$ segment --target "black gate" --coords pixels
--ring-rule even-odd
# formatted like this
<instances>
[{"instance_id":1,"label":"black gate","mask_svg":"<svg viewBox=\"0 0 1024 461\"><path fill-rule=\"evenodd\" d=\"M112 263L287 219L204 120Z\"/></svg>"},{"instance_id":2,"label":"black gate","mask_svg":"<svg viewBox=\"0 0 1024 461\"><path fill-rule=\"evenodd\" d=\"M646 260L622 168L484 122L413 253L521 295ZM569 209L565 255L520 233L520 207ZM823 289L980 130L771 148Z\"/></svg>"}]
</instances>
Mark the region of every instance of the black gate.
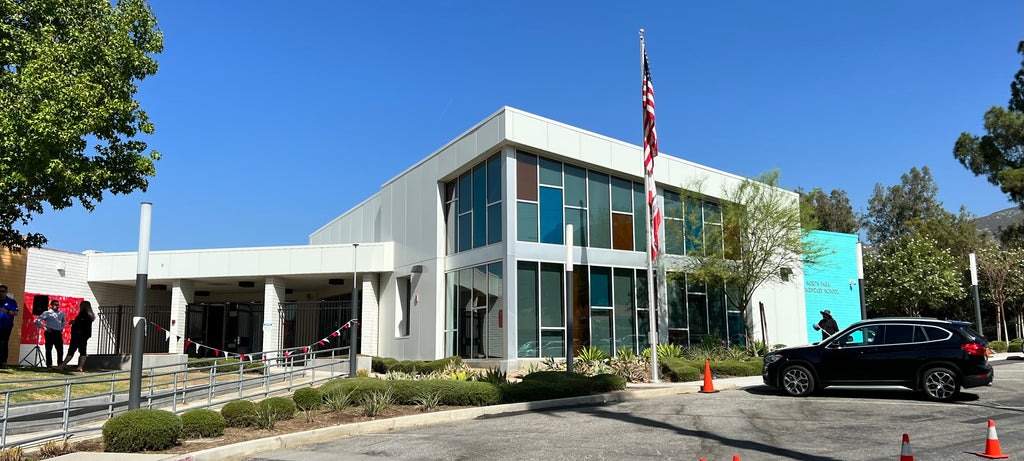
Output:
<instances>
[{"instance_id":1,"label":"black gate","mask_svg":"<svg viewBox=\"0 0 1024 461\"><path fill-rule=\"evenodd\" d=\"M188 340L206 347L189 347L186 353L191 357L214 357L214 349L239 354L247 354L263 350L263 335L264 307L263 303L241 302L226 302L224 303L201 303L189 304L187 308L185 335Z\"/></svg>"},{"instance_id":2,"label":"black gate","mask_svg":"<svg viewBox=\"0 0 1024 461\"><path fill-rule=\"evenodd\" d=\"M351 318L351 301L320 301L315 302L281 303L280 320L284 348L298 348L316 345L315 349L323 347L343 347L349 345L349 329L344 329L339 332L339 336L335 337L331 334L344 326ZM326 344L322 346L317 343L325 339Z\"/></svg>"},{"instance_id":3,"label":"black gate","mask_svg":"<svg viewBox=\"0 0 1024 461\"><path fill-rule=\"evenodd\" d=\"M134 314L134 306L102 306L98 306L99 324L97 342L98 346L97 354L130 354L133 334L132 318ZM170 306L147 306L146 311L146 334L143 349L143 353L168 353L168 342L164 331L159 330L155 325L159 325L166 330L170 325Z\"/></svg>"}]
</instances>

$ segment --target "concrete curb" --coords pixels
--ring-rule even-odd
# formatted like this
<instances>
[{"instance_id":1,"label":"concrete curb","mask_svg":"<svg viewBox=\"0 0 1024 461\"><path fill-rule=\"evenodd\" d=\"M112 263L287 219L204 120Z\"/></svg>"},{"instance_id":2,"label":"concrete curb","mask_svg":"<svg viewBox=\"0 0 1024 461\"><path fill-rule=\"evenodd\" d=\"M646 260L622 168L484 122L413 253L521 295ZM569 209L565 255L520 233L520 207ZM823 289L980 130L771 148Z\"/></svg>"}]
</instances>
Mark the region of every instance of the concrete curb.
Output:
<instances>
[{"instance_id":1,"label":"concrete curb","mask_svg":"<svg viewBox=\"0 0 1024 461\"><path fill-rule=\"evenodd\" d=\"M571 406L595 405L699 392L699 384L689 383L665 383L662 387L642 388L628 391L559 399L487 406L429 413L329 427L238 443L185 454L172 455L159 461L211 461L242 457L288 447L333 440L362 434L383 432L394 429L467 420L487 415ZM720 390L728 390L742 388L743 384L727 384L723 383ZM756 382L760 383L759 375Z\"/></svg>"}]
</instances>

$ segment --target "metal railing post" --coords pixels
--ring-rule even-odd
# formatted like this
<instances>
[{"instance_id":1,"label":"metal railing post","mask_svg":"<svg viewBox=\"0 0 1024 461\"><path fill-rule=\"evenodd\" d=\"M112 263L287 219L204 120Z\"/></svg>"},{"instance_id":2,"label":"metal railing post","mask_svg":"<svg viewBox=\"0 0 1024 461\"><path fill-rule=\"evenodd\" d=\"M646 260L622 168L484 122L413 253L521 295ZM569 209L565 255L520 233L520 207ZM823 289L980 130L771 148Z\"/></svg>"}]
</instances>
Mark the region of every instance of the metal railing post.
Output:
<instances>
[{"instance_id":1,"label":"metal railing post","mask_svg":"<svg viewBox=\"0 0 1024 461\"><path fill-rule=\"evenodd\" d=\"M240 358L239 365L239 391L238 395L241 399L243 395L243 389L244 385L243 384L244 363Z\"/></svg>"},{"instance_id":2,"label":"metal railing post","mask_svg":"<svg viewBox=\"0 0 1024 461\"><path fill-rule=\"evenodd\" d=\"M62 417L62 425L63 435L67 438L69 427L70 408L71 402L71 380L67 378L65 386L65 390L64 407Z\"/></svg>"},{"instance_id":3,"label":"metal railing post","mask_svg":"<svg viewBox=\"0 0 1024 461\"><path fill-rule=\"evenodd\" d=\"M113 416L114 409L114 405L116 401L115 387L116 377L116 372L112 372L110 380L110 402L108 406L108 419Z\"/></svg>"},{"instance_id":4,"label":"metal railing post","mask_svg":"<svg viewBox=\"0 0 1024 461\"><path fill-rule=\"evenodd\" d=\"M214 366L210 370L208 390L208 398L207 407L212 403L213 393L213 387L215 380L215 371L217 367L217 361L215 358L214 362Z\"/></svg>"},{"instance_id":5,"label":"metal railing post","mask_svg":"<svg viewBox=\"0 0 1024 461\"><path fill-rule=\"evenodd\" d=\"M2 433L0 433L0 447L7 448L6 439L8 423L8 413L9 405L11 394L10 392L4 392L3 416Z\"/></svg>"}]
</instances>

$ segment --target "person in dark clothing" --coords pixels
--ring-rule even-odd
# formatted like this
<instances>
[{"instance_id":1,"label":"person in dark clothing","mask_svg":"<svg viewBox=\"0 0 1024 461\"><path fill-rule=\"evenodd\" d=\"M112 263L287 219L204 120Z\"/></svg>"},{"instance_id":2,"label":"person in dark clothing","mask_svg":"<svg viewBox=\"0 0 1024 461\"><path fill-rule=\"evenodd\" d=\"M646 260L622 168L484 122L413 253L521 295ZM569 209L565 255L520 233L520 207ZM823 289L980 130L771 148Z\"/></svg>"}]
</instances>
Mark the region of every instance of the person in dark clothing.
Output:
<instances>
[{"instance_id":1,"label":"person in dark clothing","mask_svg":"<svg viewBox=\"0 0 1024 461\"><path fill-rule=\"evenodd\" d=\"M5 285L0 285L0 368L7 368L8 354L8 343L14 324L14 318L18 311L18 305L15 299L8 297L8 287Z\"/></svg>"},{"instance_id":2,"label":"person in dark clothing","mask_svg":"<svg viewBox=\"0 0 1024 461\"><path fill-rule=\"evenodd\" d=\"M59 300L51 300L50 305L50 309L41 314L36 318L35 323L40 327L45 328L44 333L46 356L46 364L48 368L57 368L53 365L52 358L52 351L55 347L57 351L57 364L62 363L64 359L63 336L63 330L66 325L65 314L59 310Z\"/></svg>"},{"instance_id":3,"label":"person in dark clothing","mask_svg":"<svg viewBox=\"0 0 1024 461\"><path fill-rule=\"evenodd\" d=\"M819 312L822 315L822 319L815 324L815 329L820 329L822 334L822 340L826 339L830 336L838 332L839 328L836 321L831 315L830 310L824 310Z\"/></svg>"},{"instance_id":4,"label":"person in dark clothing","mask_svg":"<svg viewBox=\"0 0 1024 461\"><path fill-rule=\"evenodd\" d=\"M95 315L91 307L91 302L83 300L80 304L80 310L75 318L69 322L71 326L69 349L66 357L63 362L57 368L62 370L70 362L76 350L79 352L79 358L77 366L74 371L83 371L85 362L87 358L86 346L88 340L91 336L92 323L95 319Z\"/></svg>"}]
</instances>

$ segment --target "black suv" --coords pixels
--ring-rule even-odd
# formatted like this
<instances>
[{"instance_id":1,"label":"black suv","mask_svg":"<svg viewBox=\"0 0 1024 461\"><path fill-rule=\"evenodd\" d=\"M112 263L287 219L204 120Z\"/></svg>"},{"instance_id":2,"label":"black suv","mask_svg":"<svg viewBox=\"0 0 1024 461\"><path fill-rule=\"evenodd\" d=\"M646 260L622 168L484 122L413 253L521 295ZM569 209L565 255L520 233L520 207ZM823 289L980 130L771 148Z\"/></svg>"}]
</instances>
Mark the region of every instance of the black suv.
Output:
<instances>
[{"instance_id":1,"label":"black suv","mask_svg":"<svg viewBox=\"0 0 1024 461\"><path fill-rule=\"evenodd\" d=\"M791 396L806 396L817 390L832 386L899 386L924 392L928 398L940 401L950 401L961 387L966 388L989 385L993 378L993 368L987 363L990 352L987 341L971 329L971 324L964 322L922 318L878 318L858 322L820 342L813 345L786 348L770 353L764 358L762 376L765 384L778 388Z\"/></svg>"}]
</instances>

